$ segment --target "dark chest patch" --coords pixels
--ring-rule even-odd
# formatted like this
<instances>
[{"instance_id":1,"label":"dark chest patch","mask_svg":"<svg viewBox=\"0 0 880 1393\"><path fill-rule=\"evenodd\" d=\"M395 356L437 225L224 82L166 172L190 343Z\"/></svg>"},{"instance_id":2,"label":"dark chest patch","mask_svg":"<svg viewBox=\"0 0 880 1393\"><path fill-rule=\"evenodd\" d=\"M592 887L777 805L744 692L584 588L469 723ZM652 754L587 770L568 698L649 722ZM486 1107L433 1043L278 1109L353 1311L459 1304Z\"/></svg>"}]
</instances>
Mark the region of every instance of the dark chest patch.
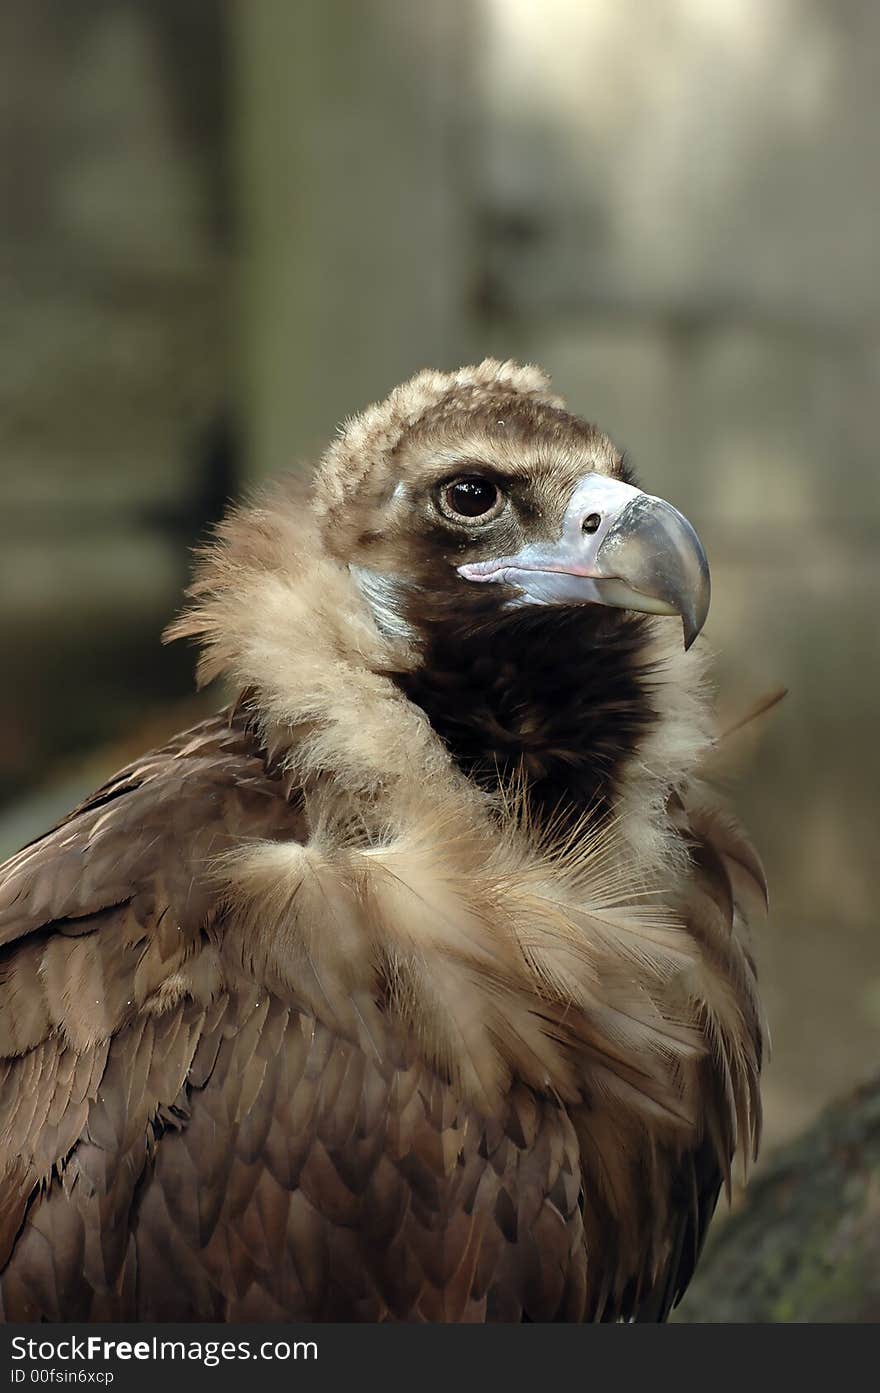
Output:
<instances>
[{"instance_id":1,"label":"dark chest patch","mask_svg":"<svg viewBox=\"0 0 880 1393\"><path fill-rule=\"evenodd\" d=\"M600 816L608 810L620 771L656 718L650 699L651 672L644 655L645 622L634 617L587 606L496 615L476 624L451 618L432 626L421 670L398 679L409 697L423 708L463 771L488 790L524 775L533 813L539 820L576 818L589 808Z\"/></svg>"}]
</instances>

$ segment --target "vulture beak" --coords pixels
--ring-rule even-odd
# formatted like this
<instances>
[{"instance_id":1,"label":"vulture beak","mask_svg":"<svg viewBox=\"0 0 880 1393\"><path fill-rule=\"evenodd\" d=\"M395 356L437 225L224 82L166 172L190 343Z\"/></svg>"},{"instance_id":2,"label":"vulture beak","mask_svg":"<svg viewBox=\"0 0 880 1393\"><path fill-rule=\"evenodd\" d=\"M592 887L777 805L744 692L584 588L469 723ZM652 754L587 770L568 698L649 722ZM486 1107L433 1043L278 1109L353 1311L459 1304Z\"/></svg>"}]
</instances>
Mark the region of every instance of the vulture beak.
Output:
<instances>
[{"instance_id":1,"label":"vulture beak","mask_svg":"<svg viewBox=\"0 0 880 1393\"><path fill-rule=\"evenodd\" d=\"M517 589L513 605L592 603L663 615L677 615L682 619L685 649L689 648L705 623L710 601L710 578L706 556L693 526L672 505L618 480L592 473L577 486L565 514L561 536L556 540L531 543L514 555L459 566L461 577L479 582L500 581Z\"/></svg>"}]
</instances>

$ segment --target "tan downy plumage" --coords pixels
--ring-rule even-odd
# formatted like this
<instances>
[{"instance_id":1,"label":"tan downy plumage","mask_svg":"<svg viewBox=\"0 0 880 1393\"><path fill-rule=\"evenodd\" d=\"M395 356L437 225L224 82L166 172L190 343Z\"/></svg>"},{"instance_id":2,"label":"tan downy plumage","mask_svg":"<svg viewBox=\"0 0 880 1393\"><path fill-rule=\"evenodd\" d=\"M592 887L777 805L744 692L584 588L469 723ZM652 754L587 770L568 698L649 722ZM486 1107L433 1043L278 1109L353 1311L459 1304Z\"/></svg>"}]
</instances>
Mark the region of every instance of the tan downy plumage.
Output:
<instances>
[{"instance_id":1,"label":"tan downy plumage","mask_svg":"<svg viewBox=\"0 0 880 1393\"><path fill-rule=\"evenodd\" d=\"M386 503L409 441L430 432L433 454L459 451L464 417L474 450L498 401L516 401L537 434L563 414L538 370L488 362L453 375L424 373L349 425L324 459L311 497L289 489L229 518L200 565L192 608L172 630L202 641L201 680L224 676L237 694L233 707L137 763L0 871L2 1126L0 1137L0 1287L6 1319L321 1319L532 1320L662 1316L685 1285L735 1150L748 1159L757 1144L762 1027L744 919L765 898L761 867L743 835L699 781L699 766L713 747L699 645L686 653L668 619L642 621L654 719L615 780L613 808L548 825L532 817L526 773L487 792L461 768L399 679L423 660L410 626L383 623L352 569L352 506L362 521ZM593 466L613 470L612 446L591 433ZM380 542L406 558L405 537Z\"/></svg>"}]
</instances>

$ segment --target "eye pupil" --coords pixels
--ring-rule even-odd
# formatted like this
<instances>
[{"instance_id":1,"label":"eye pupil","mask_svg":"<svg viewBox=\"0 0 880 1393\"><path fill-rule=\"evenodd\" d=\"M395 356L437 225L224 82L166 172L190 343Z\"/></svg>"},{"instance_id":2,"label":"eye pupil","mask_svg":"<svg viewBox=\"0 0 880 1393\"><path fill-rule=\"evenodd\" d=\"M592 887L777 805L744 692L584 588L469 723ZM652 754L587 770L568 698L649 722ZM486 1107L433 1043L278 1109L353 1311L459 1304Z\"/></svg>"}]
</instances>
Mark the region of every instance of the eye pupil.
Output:
<instances>
[{"instance_id":1,"label":"eye pupil","mask_svg":"<svg viewBox=\"0 0 880 1393\"><path fill-rule=\"evenodd\" d=\"M444 497L449 510L463 517L479 517L490 511L496 504L499 494L497 486L486 480L474 478L459 480L447 486Z\"/></svg>"}]
</instances>

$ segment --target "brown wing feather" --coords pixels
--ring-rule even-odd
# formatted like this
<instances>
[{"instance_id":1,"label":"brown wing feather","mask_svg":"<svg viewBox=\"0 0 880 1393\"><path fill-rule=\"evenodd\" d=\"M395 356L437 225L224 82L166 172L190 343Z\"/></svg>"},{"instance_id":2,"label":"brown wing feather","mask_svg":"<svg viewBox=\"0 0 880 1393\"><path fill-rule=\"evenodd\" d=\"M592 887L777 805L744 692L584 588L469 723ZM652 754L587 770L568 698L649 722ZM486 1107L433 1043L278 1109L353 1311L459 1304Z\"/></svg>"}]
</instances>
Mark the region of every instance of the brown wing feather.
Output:
<instances>
[{"instance_id":1,"label":"brown wing feather","mask_svg":"<svg viewBox=\"0 0 880 1393\"><path fill-rule=\"evenodd\" d=\"M204 868L232 841L247 836L302 836L301 820L243 728L216 717L120 773L53 831L16 856L0 873L0 1310L5 1319L279 1319L454 1320L584 1318L587 1288L577 1139L559 1103L513 1088L503 1116L489 1124L390 1035L372 1056L221 960L222 912Z\"/></svg>"},{"instance_id":2,"label":"brown wing feather","mask_svg":"<svg viewBox=\"0 0 880 1393\"><path fill-rule=\"evenodd\" d=\"M83 1234L86 1273L118 1269L123 1253L92 1251L94 1241L116 1249L128 1230L108 1222L131 1197L143 1166L147 1132L162 1105L174 1103L198 1038L191 1007L156 1016L170 987L183 996L201 983L206 930L215 909L200 868L246 826L266 830L283 822L285 805L246 736L218 716L117 775L54 830L13 857L0 872L0 1177L0 1263L6 1262L30 1206L31 1213L3 1285L6 1306L18 1271L33 1287L40 1262L59 1266L69 1243L80 1261L80 1244L69 1235L68 1193L89 1191L104 1218ZM66 1296L33 1290L24 1310L36 1301L42 1313L80 1310L80 1299L65 1288ZM48 1191L63 1198L65 1239L47 1238ZM288 812L288 834L297 830Z\"/></svg>"}]
</instances>

